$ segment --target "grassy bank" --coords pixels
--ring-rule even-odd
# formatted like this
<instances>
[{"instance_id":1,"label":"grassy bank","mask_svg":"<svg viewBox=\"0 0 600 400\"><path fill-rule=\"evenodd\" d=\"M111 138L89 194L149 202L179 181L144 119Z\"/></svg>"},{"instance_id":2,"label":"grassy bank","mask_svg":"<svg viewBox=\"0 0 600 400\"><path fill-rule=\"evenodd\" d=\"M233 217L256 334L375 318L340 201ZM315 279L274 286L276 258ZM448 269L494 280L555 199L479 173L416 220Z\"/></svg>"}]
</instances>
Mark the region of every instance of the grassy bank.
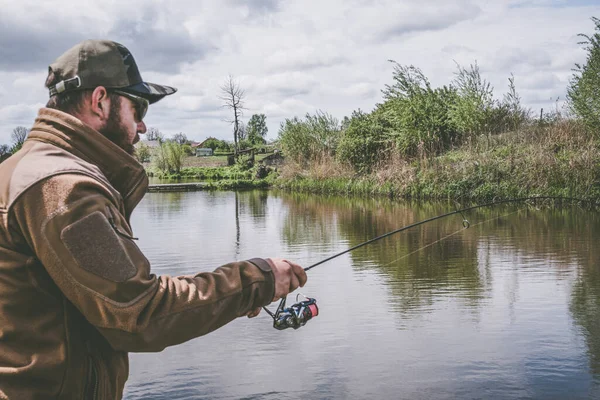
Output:
<instances>
[{"instance_id":1,"label":"grassy bank","mask_svg":"<svg viewBox=\"0 0 600 400\"><path fill-rule=\"evenodd\" d=\"M376 168L369 174L357 175L351 167L337 163L333 157L324 157L308 165L289 164L285 166L275 186L296 191L333 194L380 195L397 198L441 199L458 198L482 201L497 198L508 198L541 195L575 197L587 199L600 199L600 145L580 124L568 120L553 123L547 126L531 126L518 131L486 136L479 136L436 157L404 159L396 155L382 157Z\"/></svg>"}]
</instances>

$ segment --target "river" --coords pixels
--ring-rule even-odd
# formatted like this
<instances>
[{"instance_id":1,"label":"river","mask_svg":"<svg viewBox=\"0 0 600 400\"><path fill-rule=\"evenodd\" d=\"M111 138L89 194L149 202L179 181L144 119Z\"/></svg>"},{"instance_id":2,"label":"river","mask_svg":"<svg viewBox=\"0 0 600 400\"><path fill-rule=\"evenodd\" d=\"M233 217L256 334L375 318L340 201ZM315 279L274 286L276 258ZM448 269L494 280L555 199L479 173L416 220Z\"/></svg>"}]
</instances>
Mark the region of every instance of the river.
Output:
<instances>
[{"instance_id":1,"label":"river","mask_svg":"<svg viewBox=\"0 0 600 400\"><path fill-rule=\"evenodd\" d=\"M318 300L320 314L299 330L276 331L264 310L256 319L240 318L210 334L157 353L130 354L130 376L125 389L125 399L481 399L577 399L600 398L600 245L600 218L597 213L573 207L538 209L521 203L471 211L464 215L472 226L463 230L461 215L448 217L398 234L348 253L308 271L309 282L299 291ZM212 270L227 262L255 257L282 256L307 266L369 239L417 221L455 210L456 204L405 202L327 197L271 191L151 193L144 198L132 216L133 231L155 274L181 275Z\"/></svg>"}]
</instances>

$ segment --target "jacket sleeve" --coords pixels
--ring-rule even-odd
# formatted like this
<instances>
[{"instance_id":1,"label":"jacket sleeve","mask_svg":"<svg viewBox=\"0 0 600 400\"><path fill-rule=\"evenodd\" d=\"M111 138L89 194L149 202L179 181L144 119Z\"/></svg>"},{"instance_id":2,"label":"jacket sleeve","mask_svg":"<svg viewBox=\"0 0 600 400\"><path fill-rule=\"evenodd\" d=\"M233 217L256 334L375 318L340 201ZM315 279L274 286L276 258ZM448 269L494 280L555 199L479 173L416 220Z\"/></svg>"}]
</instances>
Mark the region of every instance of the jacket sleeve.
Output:
<instances>
[{"instance_id":1,"label":"jacket sleeve","mask_svg":"<svg viewBox=\"0 0 600 400\"><path fill-rule=\"evenodd\" d=\"M129 351L160 351L168 346L177 344L212 331L256 308L270 303L274 295L274 278L269 264L262 259L229 263L218 268L213 272L182 277L156 276L150 272L150 264L132 239L128 223L119 211L114 196L95 180L81 175L65 174L49 178L28 189L14 205L13 211L21 231L37 258L64 294L103 335L116 350Z\"/></svg>"}]
</instances>

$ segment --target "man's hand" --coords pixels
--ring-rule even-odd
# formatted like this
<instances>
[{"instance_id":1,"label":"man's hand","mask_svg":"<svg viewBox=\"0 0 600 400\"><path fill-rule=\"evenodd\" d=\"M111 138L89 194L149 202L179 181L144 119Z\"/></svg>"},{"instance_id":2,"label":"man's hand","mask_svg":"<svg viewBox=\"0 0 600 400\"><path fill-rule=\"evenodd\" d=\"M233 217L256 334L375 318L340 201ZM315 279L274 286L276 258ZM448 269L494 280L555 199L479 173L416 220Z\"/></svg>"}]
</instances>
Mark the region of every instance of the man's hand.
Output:
<instances>
[{"instance_id":1,"label":"man's hand","mask_svg":"<svg viewBox=\"0 0 600 400\"><path fill-rule=\"evenodd\" d=\"M266 260L272 268L275 280L275 293L272 302L279 300L295 290L299 287L303 287L307 280L307 275L303 268L299 265L293 262L280 258L267 258ZM260 312L261 308L257 308L247 314L248 318L256 317Z\"/></svg>"}]
</instances>

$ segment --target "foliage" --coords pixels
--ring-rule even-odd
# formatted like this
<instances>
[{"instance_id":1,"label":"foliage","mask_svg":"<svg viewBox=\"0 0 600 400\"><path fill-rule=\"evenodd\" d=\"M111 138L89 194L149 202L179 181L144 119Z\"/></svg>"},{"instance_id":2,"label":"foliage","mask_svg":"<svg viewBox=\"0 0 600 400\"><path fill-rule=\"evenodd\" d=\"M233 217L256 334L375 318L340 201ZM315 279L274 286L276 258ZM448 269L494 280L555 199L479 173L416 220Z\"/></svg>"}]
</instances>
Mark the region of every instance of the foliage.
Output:
<instances>
[{"instance_id":1,"label":"foliage","mask_svg":"<svg viewBox=\"0 0 600 400\"><path fill-rule=\"evenodd\" d=\"M248 140L253 144L262 144L266 143L265 137L268 131L266 123L266 114L255 114L251 116L247 127L248 133Z\"/></svg>"},{"instance_id":2,"label":"foliage","mask_svg":"<svg viewBox=\"0 0 600 400\"><path fill-rule=\"evenodd\" d=\"M505 131L513 131L521 128L530 117L530 110L523 107L521 103L521 99L516 90L516 87L514 81L514 76L512 73L510 78L508 78L509 82L509 87L508 91L504 96L501 106L506 112L506 116L504 119L504 126L501 128Z\"/></svg>"},{"instance_id":3,"label":"foliage","mask_svg":"<svg viewBox=\"0 0 600 400\"><path fill-rule=\"evenodd\" d=\"M153 156L153 163L158 169L164 173L175 174L180 173L183 162L186 155L184 146L173 141L169 141L160 144L160 145L156 150Z\"/></svg>"},{"instance_id":4,"label":"foliage","mask_svg":"<svg viewBox=\"0 0 600 400\"><path fill-rule=\"evenodd\" d=\"M338 120L326 113L319 111L313 116L307 113L304 120L295 117L291 119L287 119L281 124L279 132L279 142L285 155L293 160L304 164L314 160L324 155L334 155L337 147L341 132Z\"/></svg>"},{"instance_id":5,"label":"foliage","mask_svg":"<svg viewBox=\"0 0 600 400\"><path fill-rule=\"evenodd\" d=\"M26 127L22 126L18 126L13 129L11 136L13 146L10 152L14 153L19 150L22 146L28 135L29 131Z\"/></svg>"},{"instance_id":6,"label":"foliage","mask_svg":"<svg viewBox=\"0 0 600 400\"><path fill-rule=\"evenodd\" d=\"M243 139L239 141L238 145L239 151L249 149L253 147L253 143L248 139Z\"/></svg>"},{"instance_id":7,"label":"foliage","mask_svg":"<svg viewBox=\"0 0 600 400\"><path fill-rule=\"evenodd\" d=\"M149 162L151 158L151 149L149 145L142 141L141 140L138 145L135 152L135 156L140 163L142 163Z\"/></svg>"},{"instance_id":8,"label":"foliage","mask_svg":"<svg viewBox=\"0 0 600 400\"><path fill-rule=\"evenodd\" d=\"M231 144L228 142L224 140L220 140L212 137L210 137L204 141L203 147L206 148L210 148L214 151L226 152L230 152L233 150Z\"/></svg>"},{"instance_id":9,"label":"foliage","mask_svg":"<svg viewBox=\"0 0 600 400\"><path fill-rule=\"evenodd\" d=\"M10 156L11 152L10 146L6 145L7 144L4 144L0 145L0 162L1 162L9 156Z\"/></svg>"},{"instance_id":10,"label":"foliage","mask_svg":"<svg viewBox=\"0 0 600 400\"><path fill-rule=\"evenodd\" d=\"M540 195L569 197L587 199L596 202L600 192L597 183L600 179L600 146L595 138L578 123L566 120L543 128L535 126L499 135L483 135L444 154L428 159L389 163L373 170L371 174L357 177L353 175L339 176L329 175L323 176L315 174L308 169L302 170L296 168L293 174L283 173L276 186L294 190L327 193L370 195L381 195L398 198L470 199L479 201Z\"/></svg>"},{"instance_id":11,"label":"foliage","mask_svg":"<svg viewBox=\"0 0 600 400\"><path fill-rule=\"evenodd\" d=\"M456 91L451 87L432 89L429 81L418 67L411 66L404 66L390 60L394 64L393 85L387 85L383 92L385 102L377 107L376 112L381 113L382 118L390 124L390 133L395 139L397 147L401 154L410 155L437 153L450 146L456 139L457 132L449 117L449 107L457 98Z\"/></svg>"},{"instance_id":12,"label":"foliage","mask_svg":"<svg viewBox=\"0 0 600 400\"><path fill-rule=\"evenodd\" d=\"M469 70L457 64L458 71L453 82L453 86L457 89L457 96L449 106L449 117L453 125L462 133L467 136L477 135L483 133L487 133L488 123L488 116L490 116L494 107L493 90L489 82L481 77L477 63L470 65Z\"/></svg>"},{"instance_id":13,"label":"foliage","mask_svg":"<svg viewBox=\"0 0 600 400\"><path fill-rule=\"evenodd\" d=\"M385 149L390 147L390 139L388 134L387 123L380 113L367 114L359 110L352 113L351 119L345 119L346 128L344 130L337 149L336 157L339 162L346 162L350 164L356 172L363 173L369 173L380 159L381 154Z\"/></svg>"},{"instance_id":14,"label":"foliage","mask_svg":"<svg viewBox=\"0 0 600 400\"><path fill-rule=\"evenodd\" d=\"M579 44L588 45L584 48L588 51L586 62L584 65L576 64L575 72L570 82L567 93L569 104L574 113L579 117L590 130L600 136L600 19L592 17L595 27L596 33L591 36L580 34L585 40Z\"/></svg>"}]
</instances>

